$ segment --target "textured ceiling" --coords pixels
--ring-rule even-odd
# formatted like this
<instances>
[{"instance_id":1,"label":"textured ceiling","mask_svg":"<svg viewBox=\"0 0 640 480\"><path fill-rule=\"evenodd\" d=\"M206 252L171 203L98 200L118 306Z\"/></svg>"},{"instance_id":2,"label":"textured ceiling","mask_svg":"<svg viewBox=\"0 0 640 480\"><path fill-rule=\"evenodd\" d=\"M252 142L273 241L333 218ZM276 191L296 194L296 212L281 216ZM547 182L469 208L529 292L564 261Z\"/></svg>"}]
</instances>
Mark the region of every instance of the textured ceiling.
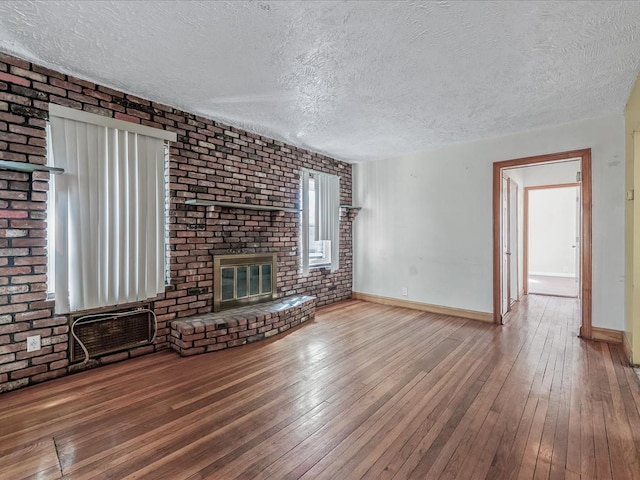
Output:
<instances>
[{"instance_id":1,"label":"textured ceiling","mask_svg":"<svg viewBox=\"0 0 640 480\"><path fill-rule=\"evenodd\" d=\"M453 143L506 134L613 113L621 113L640 68L640 2L479 2L414 2L362 1L340 2L231 1L227 2L115 1L24 2L0 1L0 49L46 66L349 161L363 161L405 154Z\"/></svg>"}]
</instances>

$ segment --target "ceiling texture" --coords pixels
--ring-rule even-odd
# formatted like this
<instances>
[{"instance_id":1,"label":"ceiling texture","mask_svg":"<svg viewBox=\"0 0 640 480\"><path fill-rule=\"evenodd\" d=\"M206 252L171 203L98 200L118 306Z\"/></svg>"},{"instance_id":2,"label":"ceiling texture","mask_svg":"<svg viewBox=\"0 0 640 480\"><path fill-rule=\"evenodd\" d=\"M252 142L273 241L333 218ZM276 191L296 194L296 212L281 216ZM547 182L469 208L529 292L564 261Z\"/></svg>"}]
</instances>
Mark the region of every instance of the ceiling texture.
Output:
<instances>
[{"instance_id":1,"label":"ceiling texture","mask_svg":"<svg viewBox=\"0 0 640 480\"><path fill-rule=\"evenodd\" d=\"M598 1L505 2L465 1L404 2L396 1L72 1L0 2L0 50L64 72L354 163L393 157L449 145L611 114L621 114L640 68L640 2Z\"/></svg>"}]
</instances>

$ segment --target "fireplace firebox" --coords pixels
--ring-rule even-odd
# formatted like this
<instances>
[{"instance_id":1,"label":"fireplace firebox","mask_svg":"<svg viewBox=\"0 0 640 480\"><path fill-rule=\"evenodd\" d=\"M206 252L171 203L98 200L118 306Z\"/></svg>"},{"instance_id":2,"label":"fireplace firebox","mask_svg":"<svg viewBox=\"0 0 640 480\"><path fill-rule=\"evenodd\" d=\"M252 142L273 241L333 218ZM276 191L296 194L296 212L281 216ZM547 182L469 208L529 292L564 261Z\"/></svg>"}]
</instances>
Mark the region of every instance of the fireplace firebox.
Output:
<instances>
[{"instance_id":1,"label":"fireplace firebox","mask_svg":"<svg viewBox=\"0 0 640 480\"><path fill-rule=\"evenodd\" d=\"M277 298L276 286L277 270L277 254L258 253L254 254L220 255L214 257L214 312L267 301Z\"/></svg>"}]
</instances>

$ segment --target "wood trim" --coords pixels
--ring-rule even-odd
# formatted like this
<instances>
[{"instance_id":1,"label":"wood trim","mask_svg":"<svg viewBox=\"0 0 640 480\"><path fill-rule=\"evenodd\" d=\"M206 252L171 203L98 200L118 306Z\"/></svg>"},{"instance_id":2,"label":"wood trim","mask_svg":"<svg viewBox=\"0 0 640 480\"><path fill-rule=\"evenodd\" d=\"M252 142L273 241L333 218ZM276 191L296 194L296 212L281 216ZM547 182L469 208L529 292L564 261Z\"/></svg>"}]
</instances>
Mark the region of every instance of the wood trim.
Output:
<instances>
[{"instance_id":1,"label":"wood trim","mask_svg":"<svg viewBox=\"0 0 640 480\"><path fill-rule=\"evenodd\" d=\"M624 332L618 330L614 330L600 327L591 327L592 335L591 340L601 341L614 344L622 344L623 340Z\"/></svg>"},{"instance_id":2,"label":"wood trim","mask_svg":"<svg viewBox=\"0 0 640 480\"><path fill-rule=\"evenodd\" d=\"M547 163L565 160L569 160L573 159L578 160L582 158L587 151L590 157L590 148L586 149L580 149L571 151L527 157L523 157L515 159L495 162L494 165L498 164L500 165L499 169L510 168L535 164L542 163Z\"/></svg>"},{"instance_id":3,"label":"wood trim","mask_svg":"<svg viewBox=\"0 0 640 480\"><path fill-rule=\"evenodd\" d=\"M629 364L629 365L633 365L633 355L630 342L626 332L622 332L622 344L624 355Z\"/></svg>"},{"instance_id":4,"label":"wood trim","mask_svg":"<svg viewBox=\"0 0 640 480\"><path fill-rule=\"evenodd\" d=\"M581 304L581 310L582 320L580 330L581 337L586 338L592 338L592 180L591 157L591 149L587 149L581 159L581 181L582 185L581 189L582 213L582 232L580 248L581 248L581 268L580 272Z\"/></svg>"},{"instance_id":5,"label":"wood trim","mask_svg":"<svg viewBox=\"0 0 640 480\"><path fill-rule=\"evenodd\" d=\"M439 314L459 317L486 322L493 323L493 315L488 312L484 312L455 308L430 304L375 295L358 292L352 292L352 298L369 302L417 310Z\"/></svg>"},{"instance_id":6,"label":"wood trim","mask_svg":"<svg viewBox=\"0 0 640 480\"><path fill-rule=\"evenodd\" d=\"M581 319L580 336L586 338L592 338L592 205L592 187L591 148L584 149L494 162L493 167L493 187L492 192L493 226L493 318L495 323L502 324L500 309L500 268L501 264L500 251L500 193L502 173L502 169L535 164L547 163L562 160L579 159L581 163L582 238L581 261ZM525 281L525 293L528 286Z\"/></svg>"},{"instance_id":7,"label":"wood trim","mask_svg":"<svg viewBox=\"0 0 640 480\"><path fill-rule=\"evenodd\" d=\"M493 220L493 317L494 323L502 324L501 305L501 275L500 273L502 260L501 255L501 227L500 223L501 207L501 200L502 168L499 163L493 163L493 170L492 200Z\"/></svg>"}]
</instances>

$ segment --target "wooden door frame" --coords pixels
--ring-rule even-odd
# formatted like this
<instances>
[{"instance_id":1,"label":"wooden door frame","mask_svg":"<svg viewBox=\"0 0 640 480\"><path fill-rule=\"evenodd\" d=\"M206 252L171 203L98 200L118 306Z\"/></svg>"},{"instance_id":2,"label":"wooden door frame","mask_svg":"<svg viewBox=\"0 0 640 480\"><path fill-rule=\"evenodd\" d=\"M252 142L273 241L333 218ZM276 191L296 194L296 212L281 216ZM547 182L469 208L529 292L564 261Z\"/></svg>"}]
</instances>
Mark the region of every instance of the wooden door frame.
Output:
<instances>
[{"instance_id":1,"label":"wooden door frame","mask_svg":"<svg viewBox=\"0 0 640 480\"><path fill-rule=\"evenodd\" d=\"M523 216L524 217L523 232L523 281L524 293L528 295L528 235L529 227L528 223L529 217L529 190L541 190L559 188L582 187L581 183L575 182L574 183L552 184L536 186L526 187L524 189Z\"/></svg>"},{"instance_id":2,"label":"wooden door frame","mask_svg":"<svg viewBox=\"0 0 640 480\"><path fill-rule=\"evenodd\" d=\"M500 225L502 169L573 159L579 159L581 164L581 208L582 212L580 265L581 279L581 317L580 336L586 338L592 338L592 187L591 148L501 161L493 163L493 292L493 315L495 324L502 324L500 283L501 279Z\"/></svg>"}]
</instances>

